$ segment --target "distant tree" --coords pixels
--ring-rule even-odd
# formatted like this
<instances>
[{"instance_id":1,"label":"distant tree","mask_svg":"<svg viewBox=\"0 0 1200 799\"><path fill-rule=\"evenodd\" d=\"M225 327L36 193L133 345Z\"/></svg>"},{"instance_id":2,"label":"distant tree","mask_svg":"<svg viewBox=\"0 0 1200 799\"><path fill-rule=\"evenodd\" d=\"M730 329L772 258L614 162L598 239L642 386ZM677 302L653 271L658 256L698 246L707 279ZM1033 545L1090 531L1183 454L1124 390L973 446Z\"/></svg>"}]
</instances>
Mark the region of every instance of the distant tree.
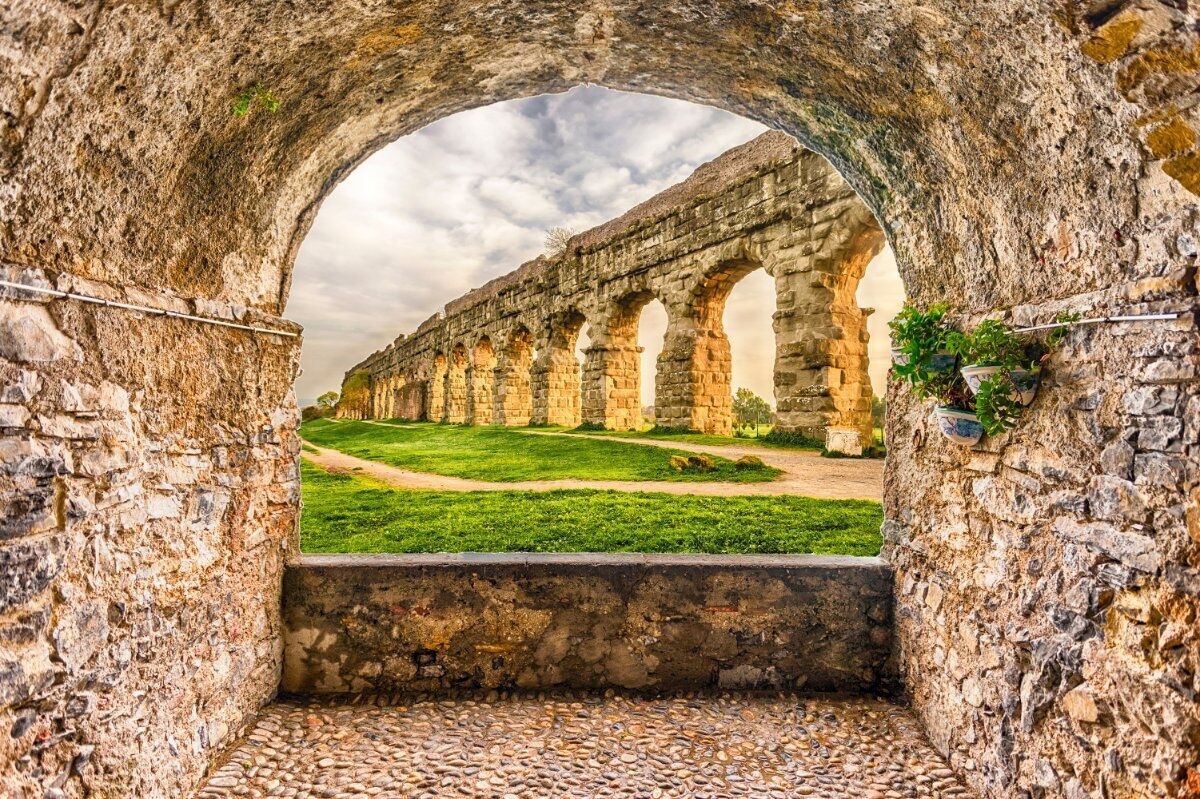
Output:
<instances>
[{"instance_id":1,"label":"distant tree","mask_svg":"<svg viewBox=\"0 0 1200 799\"><path fill-rule=\"evenodd\" d=\"M339 394L334 391L329 391L320 395L316 400L317 406L326 412L332 411L337 405L339 398Z\"/></svg>"},{"instance_id":2,"label":"distant tree","mask_svg":"<svg viewBox=\"0 0 1200 799\"><path fill-rule=\"evenodd\" d=\"M310 421L321 418L325 415L320 407L316 405L309 405L302 408L301 413L302 421Z\"/></svg>"},{"instance_id":3,"label":"distant tree","mask_svg":"<svg viewBox=\"0 0 1200 799\"><path fill-rule=\"evenodd\" d=\"M746 388L738 388L733 399L733 411L738 428L753 425L757 436L759 425L770 423L772 414L771 409L765 400Z\"/></svg>"},{"instance_id":4,"label":"distant tree","mask_svg":"<svg viewBox=\"0 0 1200 799\"><path fill-rule=\"evenodd\" d=\"M364 370L360 370L353 373L345 379L339 400L336 407L336 412L339 417L359 419L367 418L370 404L370 374Z\"/></svg>"},{"instance_id":5,"label":"distant tree","mask_svg":"<svg viewBox=\"0 0 1200 799\"><path fill-rule=\"evenodd\" d=\"M575 230L565 227L553 227L546 231L544 242L546 253L553 258L561 257L567 253L568 244L571 238L577 234Z\"/></svg>"},{"instance_id":6,"label":"distant tree","mask_svg":"<svg viewBox=\"0 0 1200 799\"><path fill-rule=\"evenodd\" d=\"M872 430L873 442L877 437L878 443L884 444L884 431L886 415L886 400L873 395L871 403Z\"/></svg>"}]
</instances>

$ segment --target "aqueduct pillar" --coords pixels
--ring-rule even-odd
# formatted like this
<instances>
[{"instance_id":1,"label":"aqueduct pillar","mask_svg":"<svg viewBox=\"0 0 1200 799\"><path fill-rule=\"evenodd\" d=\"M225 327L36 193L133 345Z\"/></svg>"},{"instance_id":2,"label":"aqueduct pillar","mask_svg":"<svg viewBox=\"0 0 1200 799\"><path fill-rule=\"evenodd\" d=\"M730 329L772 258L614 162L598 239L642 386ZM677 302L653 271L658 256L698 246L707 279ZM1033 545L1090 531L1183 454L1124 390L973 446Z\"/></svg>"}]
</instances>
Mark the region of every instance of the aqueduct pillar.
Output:
<instances>
[{"instance_id":1,"label":"aqueduct pillar","mask_svg":"<svg viewBox=\"0 0 1200 799\"><path fill-rule=\"evenodd\" d=\"M521 326L511 334L498 359L494 379L496 424L510 426L524 426L529 424L533 414L533 392L531 380L531 371L533 364L533 339L528 329Z\"/></svg>"},{"instance_id":2,"label":"aqueduct pillar","mask_svg":"<svg viewBox=\"0 0 1200 799\"><path fill-rule=\"evenodd\" d=\"M545 333L545 345L540 347L532 372L533 393L532 423L574 427L580 423L580 398L581 388L580 365L574 349L585 317L575 309L553 316Z\"/></svg>"}]
</instances>

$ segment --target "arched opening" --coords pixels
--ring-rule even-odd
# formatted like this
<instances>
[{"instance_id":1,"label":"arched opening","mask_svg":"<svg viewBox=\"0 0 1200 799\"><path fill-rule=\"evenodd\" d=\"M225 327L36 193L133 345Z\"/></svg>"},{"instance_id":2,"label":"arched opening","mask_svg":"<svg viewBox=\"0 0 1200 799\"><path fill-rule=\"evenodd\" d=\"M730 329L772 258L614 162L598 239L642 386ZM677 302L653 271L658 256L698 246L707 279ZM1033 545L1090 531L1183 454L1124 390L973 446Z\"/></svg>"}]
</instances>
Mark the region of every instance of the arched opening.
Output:
<instances>
[{"instance_id":1,"label":"arched opening","mask_svg":"<svg viewBox=\"0 0 1200 799\"><path fill-rule=\"evenodd\" d=\"M734 398L732 409L735 434L748 437L762 437L770 432L776 403L774 374L775 370L776 344L773 321L776 305L775 281L764 269L755 269L735 284L725 302L723 326L729 339L731 366L730 384Z\"/></svg>"},{"instance_id":2,"label":"arched opening","mask_svg":"<svg viewBox=\"0 0 1200 799\"><path fill-rule=\"evenodd\" d=\"M858 306L867 314L866 325L869 336L868 347L869 369L868 375L873 394L872 409L873 438L876 446L886 447L886 399L888 392L888 372L891 366L889 322L899 313L905 300L904 284L897 267L896 259L890 248L886 247L869 263L859 284L856 296Z\"/></svg>"},{"instance_id":3,"label":"arched opening","mask_svg":"<svg viewBox=\"0 0 1200 799\"><path fill-rule=\"evenodd\" d=\"M668 326L668 317L666 307L656 297L644 306L638 320L637 337L637 344L640 351L639 362L641 380L640 401L642 408L642 427L658 425L656 412L658 375L657 366L662 352L664 348Z\"/></svg>"},{"instance_id":4,"label":"arched opening","mask_svg":"<svg viewBox=\"0 0 1200 799\"><path fill-rule=\"evenodd\" d=\"M493 412L493 403L495 371L497 361L491 341L488 336L482 336L473 349L468 377L468 392L467 423L489 425L494 423Z\"/></svg>"},{"instance_id":5,"label":"arched opening","mask_svg":"<svg viewBox=\"0 0 1200 799\"><path fill-rule=\"evenodd\" d=\"M645 396L653 397L654 379L651 371L648 390L643 387L643 348L638 340L642 332L640 323L646 309L655 299L653 292L642 289L629 292L610 302L601 338L591 346L585 377L585 419L587 423L612 430L640 430L643 426L642 408L647 404Z\"/></svg>"},{"instance_id":6,"label":"arched opening","mask_svg":"<svg viewBox=\"0 0 1200 799\"><path fill-rule=\"evenodd\" d=\"M677 313L677 320L668 333L670 340L660 359L658 417L662 426L685 428L718 435L731 435L733 431L732 398L732 363L728 338L725 333L723 317L726 300L737 282L762 264L748 260L738 260L718 264L707 272Z\"/></svg>"}]
</instances>

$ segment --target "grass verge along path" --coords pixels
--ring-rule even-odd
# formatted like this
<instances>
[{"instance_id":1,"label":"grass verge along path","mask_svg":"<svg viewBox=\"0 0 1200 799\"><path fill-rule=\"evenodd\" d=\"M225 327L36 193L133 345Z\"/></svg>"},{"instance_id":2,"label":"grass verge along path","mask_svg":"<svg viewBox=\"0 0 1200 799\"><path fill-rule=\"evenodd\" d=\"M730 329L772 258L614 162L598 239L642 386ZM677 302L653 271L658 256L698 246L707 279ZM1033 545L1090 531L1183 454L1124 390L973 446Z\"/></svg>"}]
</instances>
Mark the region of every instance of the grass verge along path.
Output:
<instances>
[{"instance_id":1,"label":"grass verge along path","mask_svg":"<svg viewBox=\"0 0 1200 799\"><path fill-rule=\"evenodd\" d=\"M713 456L714 469L707 472L691 471L677 472L668 465L671 455L688 455L687 451L634 447L601 438L529 435L510 428L483 426L475 427L429 423L374 423L321 419L302 424L301 435L312 443L362 458L413 471L494 482L567 479L643 481L711 481L753 483L772 481L782 473L771 466L737 470L731 460Z\"/></svg>"},{"instance_id":2,"label":"grass verge along path","mask_svg":"<svg viewBox=\"0 0 1200 799\"><path fill-rule=\"evenodd\" d=\"M882 511L879 503L862 500L824 500L801 497L708 497L584 490L540 492L448 492L393 489L370 478L327 472L303 459L302 464L301 550L308 553L528 552L615 552L745 554L750 553L879 554Z\"/></svg>"},{"instance_id":3,"label":"grass verge along path","mask_svg":"<svg viewBox=\"0 0 1200 799\"><path fill-rule=\"evenodd\" d=\"M674 442L689 444L717 446L734 445L769 447L774 446L782 448L782 445L774 444L764 437L749 437L743 438L678 430L652 428L645 430L600 430L581 428L555 428L564 432L601 438L627 438ZM785 448L819 451L821 447L815 443L810 445L790 445Z\"/></svg>"}]
</instances>

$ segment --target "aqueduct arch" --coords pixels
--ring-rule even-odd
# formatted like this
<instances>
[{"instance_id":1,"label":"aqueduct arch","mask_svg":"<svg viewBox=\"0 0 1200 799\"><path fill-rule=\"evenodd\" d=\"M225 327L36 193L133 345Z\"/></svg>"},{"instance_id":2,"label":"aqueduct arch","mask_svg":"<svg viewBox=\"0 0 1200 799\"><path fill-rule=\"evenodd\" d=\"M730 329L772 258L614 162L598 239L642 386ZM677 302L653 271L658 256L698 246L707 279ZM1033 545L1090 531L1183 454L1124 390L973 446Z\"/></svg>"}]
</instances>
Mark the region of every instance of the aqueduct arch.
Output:
<instances>
[{"instance_id":1,"label":"aqueduct arch","mask_svg":"<svg viewBox=\"0 0 1200 799\"><path fill-rule=\"evenodd\" d=\"M293 255L323 195L357 162L384 143L458 109L588 82L709 102L782 128L830 159L881 219L914 300L952 299L964 317L1003 313L1020 322L1043 321L1065 307L1090 313L1194 307L1197 223L1196 16L1183 2L924 1L732 2L319 4L19 5L6 11L0 87L0 255L6 278L288 329L282 314ZM4 303L0 341L6 410L2 486L9 503L0 563L11 576L0 597L6 648L0 675L0 784L7 793L81 792L158 797L186 795L216 750L276 688L280 668L279 573L294 550L298 438L291 391L299 342L98 307L24 297ZM916 709L949 762L986 796L1175 796L1195 778L1198 566L1196 338L1191 315L1168 326L1093 329L1073 336L1057 376L1022 428L973 451L955 450L927 433L925 406L892 387L886 554L896 570L897 650ZM229 113L238 94L259 82L281 100L280 112Z\"/></svg>"}]
</instances>

